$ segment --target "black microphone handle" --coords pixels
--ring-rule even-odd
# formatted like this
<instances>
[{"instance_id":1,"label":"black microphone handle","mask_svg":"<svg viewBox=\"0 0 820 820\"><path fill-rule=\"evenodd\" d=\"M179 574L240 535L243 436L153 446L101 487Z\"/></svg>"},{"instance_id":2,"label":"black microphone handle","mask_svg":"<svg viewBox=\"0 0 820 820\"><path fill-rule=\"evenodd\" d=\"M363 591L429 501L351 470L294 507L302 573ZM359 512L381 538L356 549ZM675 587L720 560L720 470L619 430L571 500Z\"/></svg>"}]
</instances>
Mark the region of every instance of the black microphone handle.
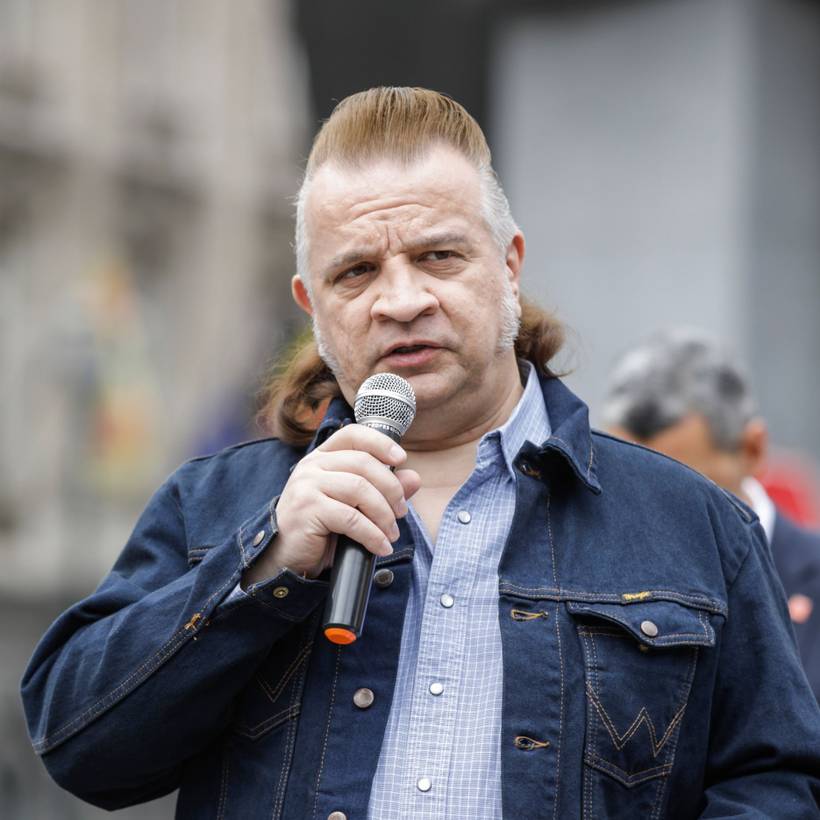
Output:
<instances>
[{"instance_id":1,"label":"black microphone handle","mask_svg":"<svg viewBox=\"0 0 820 820\"><path fill-rule=\"evenodd\" d=\"M330 588L324 611L323 632L332 643L347 644L354 642L362 633L376 560L375 555L347 536L338 535L330 582ZM398 444L402 437L392 428L382 423L364 421L358 423L380 431Z\"/></svg>"}]
</instances>

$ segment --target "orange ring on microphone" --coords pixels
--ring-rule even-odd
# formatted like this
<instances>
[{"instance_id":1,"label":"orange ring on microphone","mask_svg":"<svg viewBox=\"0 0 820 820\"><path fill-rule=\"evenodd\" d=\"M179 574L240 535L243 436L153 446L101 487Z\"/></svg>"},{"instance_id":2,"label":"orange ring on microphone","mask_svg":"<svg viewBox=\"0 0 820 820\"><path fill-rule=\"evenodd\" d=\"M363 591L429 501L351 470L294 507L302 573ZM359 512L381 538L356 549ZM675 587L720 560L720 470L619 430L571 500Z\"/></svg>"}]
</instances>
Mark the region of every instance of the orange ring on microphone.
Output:
<instances>
[{"instance_id":1,"label":"orange ring on microphone","mask_svg":"<svg viewBox=\"0 0 820 820\"><path fill-rule=\"evenodd\" d=\"M347 645L356 641L357 637L355 633L351 630L340 627L331 626L325 629L324 633L328 640L336 644L343 645Z\"/></svg>"}]
</instances>

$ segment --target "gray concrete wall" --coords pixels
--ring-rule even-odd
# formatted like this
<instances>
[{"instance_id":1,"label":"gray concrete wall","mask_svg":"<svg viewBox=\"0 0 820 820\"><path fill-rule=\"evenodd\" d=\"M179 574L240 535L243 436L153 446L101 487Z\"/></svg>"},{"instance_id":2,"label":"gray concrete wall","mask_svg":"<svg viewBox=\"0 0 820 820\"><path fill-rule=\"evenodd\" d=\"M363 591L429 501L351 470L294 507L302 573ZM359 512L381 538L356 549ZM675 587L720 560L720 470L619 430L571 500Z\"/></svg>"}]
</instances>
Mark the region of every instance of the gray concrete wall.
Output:
<instances>
[{"instance_id":1,"label":"gray concrete wall","mask_svg":"<svg viewBox=\"0 0 820 820\"><path fill-rule=\"evenodd\" d=\"M818 247L820 161L818 71L820 6L794 0L662 0L645 2L562 5L562 10L519 18L501 29L495 43L492 133L497 164L515 214L529 239L524 288L545 305L556 308L576 333L576 371L568 380L591 405L593 420L614 355L659 328L678 323L695 324L717 334L755 366L753 372L764 410L770 417L775 439L820 456L820 433L813 419L820 407L815 361L820 353L820 255Z\"/></svg>"}]
</instances>

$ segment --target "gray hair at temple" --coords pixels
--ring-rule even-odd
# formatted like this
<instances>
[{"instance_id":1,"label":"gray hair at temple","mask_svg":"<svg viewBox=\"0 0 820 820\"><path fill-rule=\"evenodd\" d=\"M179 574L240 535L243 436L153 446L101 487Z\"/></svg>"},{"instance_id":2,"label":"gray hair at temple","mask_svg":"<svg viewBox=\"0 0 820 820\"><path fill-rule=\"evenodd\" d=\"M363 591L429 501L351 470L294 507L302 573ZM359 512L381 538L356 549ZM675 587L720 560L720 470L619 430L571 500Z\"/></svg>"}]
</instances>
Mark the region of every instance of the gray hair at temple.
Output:
<instances>
[{"instance_id":1,"label":"gray hair at temple","mask_svg":"<svg viewBox=\"0 0 820 820\"><path fill-rule=\"evenodd\" d=\"M705 418L715 445L726 451L734 451L739 447L744 429L756 412L747 377L741 366L708 334L693 328L678 328L657 334L639 346L627 352L616 364L610 378L602 412L605 425L622 428L640 440L647 440L675 424L691 413L698 413Z\"/></svg>"}]
</instances>

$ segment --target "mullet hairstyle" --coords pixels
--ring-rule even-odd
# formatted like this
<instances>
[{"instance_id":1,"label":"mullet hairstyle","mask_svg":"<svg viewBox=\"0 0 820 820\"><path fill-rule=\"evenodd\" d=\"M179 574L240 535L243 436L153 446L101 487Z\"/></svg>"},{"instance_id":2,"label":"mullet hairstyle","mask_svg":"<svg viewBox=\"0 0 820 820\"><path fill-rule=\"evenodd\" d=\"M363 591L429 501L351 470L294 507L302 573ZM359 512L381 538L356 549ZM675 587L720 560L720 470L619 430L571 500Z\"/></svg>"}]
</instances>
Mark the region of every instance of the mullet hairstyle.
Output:
<instances>
[{"instance_id":1,"label":"mullet hairstyle","mask_svg":"<svg viewBox=\"0 0 820 820\"><path fill-rule=\"evenodd\" d=\"M480 126L460 104L441 93L421 88L399 87L378 87L354 94L341 101L317 134L307 161L304 178L297 198L295 244L297 270L311 297L312 293L305 214L308 195L315 172L328 161L352 169L386 158L409 166L439 144L455 149L476 168L480 178L483 216L503 260L517 229L507 199L491 164L491 154ZM319 355L312 335L308 329L296 339L281 365L275 367L261 392L262 406L257 418L260 428L295 446L303 446L311 441L329 400L341 394L334 375ZM563 345L564 333L559 320L523 298L521 322L515 345L516 356L531 361L546 377L556 376L547 365Z\"/></svg>"}]
</instances>

